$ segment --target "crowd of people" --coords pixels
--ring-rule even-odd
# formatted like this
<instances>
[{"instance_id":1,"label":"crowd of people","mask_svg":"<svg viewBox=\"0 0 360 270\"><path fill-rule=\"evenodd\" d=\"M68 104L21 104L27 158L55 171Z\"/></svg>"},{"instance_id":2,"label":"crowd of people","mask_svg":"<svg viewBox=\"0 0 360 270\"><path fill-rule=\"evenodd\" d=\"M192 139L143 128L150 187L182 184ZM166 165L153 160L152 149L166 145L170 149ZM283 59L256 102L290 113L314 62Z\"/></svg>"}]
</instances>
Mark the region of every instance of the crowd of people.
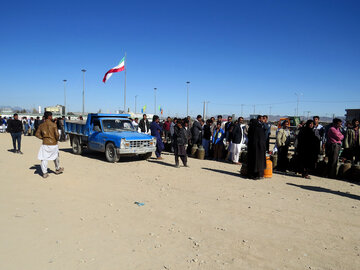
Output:
<instances>
[{"instance_id":1,"label":"crowd of people","mask_svg":"<svg viewBox=\"0 0 360 270\"><path fill-rule=\"evenodd\" d=\"M134 120L134 125L138 123L139 132L147 133L157 138L157 144L156 157L162 160L161 153L168 145L169 150L175 154L175 166L179 168L179 157L183 162L184 166L188 166L187 159L193 147L205 149L205 158L220 161L232 162L234 164L240 164L240 154L246 150L247 177L254 179L259 179L263 177L266 166L266 155L277 155L277 161L276 171L287 172L289 168L289 149L293 144L294 148L293 156L296 161L296 167L291 169L301 174L303 178L310 179L310 174L315 170L320 155L324 155L328 158L327 169L327 177L336 178L336 173L339 157L350 162L356 163L360 161L360 150L359 121L354 119L351 124L347 123L343 128L341 119L334 118L332 123L324 127L320 123L320 116L314 116L312 120L302 121L296 129L290 130L290 122L286 120L282 122L280 128L276 128L274 148L270 150L270 140L272 124L268 120L268 116L264 115L251 120L246 124L243 117L233 120L230 115L224 122L220 114L216 120L213 116L205 121L199 114L194 121L190 117L182 118L168 118L162 122L156 114L150 124L145 113L140 121Z\"/></svg>"},{"instance_id":2,"label":"crowd of people","mask_svg":"<svg viewBox=\"0 0 360 270\"><path fill-rule=\"evenodd\" d=\"M7 118L7 117L0 117L0 128L1 132L8 132L11 134L13 145L13 153L24 154L21 150L21 140L22 136L35 136L38 129L41 124L45 122L45 116L43 116L41 120L40 117L35 117L37 118L31 117L27 118L26 116L22 117L20 121L19 116L16 112L12 117ZM56 124L59 135L59 141L66 141L66 136L64 128L64 124L65 116L62 117L54 118L53 122Z\"/></svg>"},{"instance_id":3,"label":"crowd of people","mask_svg":"<svg viewBox=\"0 0 360 270\"><path fill-rule=\"evenodd\" d=\"M327 177L335 178L339 157L349 162L360 163L360 148L359 121L354 119L351 123L347 122L344 127L340 119L335 118L332 123L324 127L320 123L319 116L314 116L312 120L302 121L295 130L290 130L289 121L285 120L281 123L281 127L276 130L274 147L270 150L270 139L272 126L266 115L260 116L245 123L244 118L240 117L234 120L230 115L225 121L221 115L205 120L199 114L194 121L191 117L181 118L171 118L161 121L158 115L154 115L151 123L148 119L146 113L141 120L131 119L134 127L138 132L150 134L158 140L155 154L157 159L162 159L161 153L167 147L169 151L174 153L176 167L180 167L180 159L184 166L188 168L188 157L194 148L203 150L206 159L230 162L234 164L240 164L240 154L246 150L246 160L242 162L247 165L247 177L254 179L261 179L264 175L264 171L266 167L266 155L277 155L277 162L276 171L285 172L289 169L289 147L294 146L294 156L297 166L293 170L310 180L310 175L316 168L319 155L326 155L328 160ZM50 153L54 142L67 140L64 128L64 117L53 119L51 113L46 112L43 118L24 117L20 120L18 114L14 114L13 118L0 118L0 127L6 127L6 131L11 134L14 153L21 153L21 135L29 136L34 135L49 143L48 131L51 126L51 146L41 150L42 158L46 153ZM42 164L43 172L47 171L47 163ZM57 169L60 168L57 160L55 162Z\"/></svg>"},{"instance_id":4,"label":"crowd of people","mask_svg":"<svg viewBox=\"0 0 360 270\"><path fill-rule=\"evenodd\" d=\"M360 160L360 149L359 122L356 118L350 123L348 122L342 127L342 120L337 118L333 119L332 123L324 127L320 123L320 116L314 116L312 120L308 120L300 123L295 132L295 137L294 148L295 146L294 156L297 165L293 169L297 172L301 173L303 177L309 179L309 174L316 169L318 161L318 157L324 155L328 158L326 174L329 178L336 178L337 174L337 165L340 157L345 161L357 164ZM289 167L288 151L289 151L291 135L288 122L284 121L281 125L281 128L277 131L275 149L278 153L277 170L284 171Z\"/></svg>"}]
</instances>

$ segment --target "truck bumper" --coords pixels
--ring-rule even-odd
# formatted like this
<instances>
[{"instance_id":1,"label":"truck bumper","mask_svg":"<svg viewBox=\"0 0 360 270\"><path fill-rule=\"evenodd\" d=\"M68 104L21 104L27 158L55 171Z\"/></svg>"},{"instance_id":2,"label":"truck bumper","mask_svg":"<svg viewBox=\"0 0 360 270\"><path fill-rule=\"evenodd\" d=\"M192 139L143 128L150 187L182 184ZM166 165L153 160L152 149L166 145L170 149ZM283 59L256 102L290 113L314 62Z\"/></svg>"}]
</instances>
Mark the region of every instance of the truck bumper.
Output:
<instances>
[{"instance_id":1,"label":"truck bumper","mask_svg":"<svg viewBox=\"0 0 360 270\"><path fill-rule=\"evenodd\" d=\"M138 148L133 148L117 149L117 153L121 155L122 154L133 154L137 155L138 154L145 154L151 152L155 152L156 148L157 147L142 147Z\"/></svg>"}]
</instances>

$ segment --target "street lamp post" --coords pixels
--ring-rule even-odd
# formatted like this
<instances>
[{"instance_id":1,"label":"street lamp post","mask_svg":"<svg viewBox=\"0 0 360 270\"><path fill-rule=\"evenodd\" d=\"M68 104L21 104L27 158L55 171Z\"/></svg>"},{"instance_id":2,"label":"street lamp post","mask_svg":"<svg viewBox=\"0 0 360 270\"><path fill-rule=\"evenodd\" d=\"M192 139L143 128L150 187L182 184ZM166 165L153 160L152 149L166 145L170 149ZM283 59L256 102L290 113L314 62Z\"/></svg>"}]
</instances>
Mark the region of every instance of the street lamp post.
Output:
<instances>
[{"instance_id":1,"label":"street lamp post","mask_svg":"<svg viewBox=\"0 0 360 270\"><path fill-rule=\"evenodd\" d=\"M80 70L83 72L83 85L82 100L82 115L84 118L85 106L85 74L86 70L84 69Z\"/></svg>"},{"instance_id":2,"label":"street lamp post","mask_svg":"<svg viewBox=\"0 0 360 270\"><path fill-rule=\"evenodd\" d=\"M209 116L208 111L208 106L210 105L207 105L211 102L209 101L207 101L206 104L206 113L204 117L204 119L207 119L208 114Z\"/></svg>"},{"instance_id":3,"label":"street lamp post","mask_svg":"<svg viewBox=\"0 0 360 270\"><path fill-rule=\"evenodd\" d=\"M154 115L156 115L156 92L157 88L154 88Z\"/></svg>"},{"instance_id":4,"label":"street lamp post","mask_svg":"<svg viewBox=\"0 0 360 270\"><path fill-rule=\"evenodd\" d=\"M135 115L137 112L137 99L138 95L135 95Z\"/></svg>"},{"instance_id":5,"label":"street lamp post","mask_svg":"<svg viewBox=\"0 0 360 270\"><path fill-rule=\"evenodd\" d=\"M66 118L66 84L67 80L65 79L63 80L64 84L64 114Z\"/></svg>"},{"instance_id":6,"label":"street lamp post","mask_svg":"<svg viewBox=\"0 0 360 270\"><path fill-rule=\"evenodd\" d=\"M189 86L190 82L188 81L186 82L187 86L187 115L185 116L189 116Z\"/></svg>"}]
</instances>

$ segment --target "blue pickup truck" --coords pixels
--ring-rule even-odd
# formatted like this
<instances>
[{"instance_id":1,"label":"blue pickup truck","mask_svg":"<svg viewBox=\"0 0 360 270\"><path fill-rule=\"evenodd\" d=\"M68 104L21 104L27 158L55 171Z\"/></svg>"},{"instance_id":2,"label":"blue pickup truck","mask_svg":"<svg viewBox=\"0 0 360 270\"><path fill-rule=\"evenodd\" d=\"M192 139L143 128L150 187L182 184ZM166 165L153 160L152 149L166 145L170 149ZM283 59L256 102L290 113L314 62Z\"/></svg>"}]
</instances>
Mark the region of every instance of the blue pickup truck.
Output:
<instances>
[{"instance_id":1,"label":"blue pickup truck","mask_svg":"<svg viewBox=\"0 0 360 270\"><path fill-rule=\"evenodd\" d=\"M108 162L118 162L121 156L132 156L137 155L142 159L149 159L156 148L156 138L146 134L138 133L134 128L128 114L88 114L87 121L74 121L68 120L64 123L66 135L68 134L72 148L74 154L80 155L85 148L95 151L104 152Z\"/></svg>"}]
</instances>

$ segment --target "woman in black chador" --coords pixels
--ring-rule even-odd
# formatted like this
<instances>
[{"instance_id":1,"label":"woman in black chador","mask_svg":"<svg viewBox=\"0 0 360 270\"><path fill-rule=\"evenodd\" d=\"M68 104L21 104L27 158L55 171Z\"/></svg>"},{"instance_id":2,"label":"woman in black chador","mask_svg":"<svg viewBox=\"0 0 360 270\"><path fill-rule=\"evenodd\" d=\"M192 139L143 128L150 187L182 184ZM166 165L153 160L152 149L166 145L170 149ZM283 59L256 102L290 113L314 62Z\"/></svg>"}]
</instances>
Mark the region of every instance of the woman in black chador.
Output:
<instances>
[{"instance_id":1,"label":"woman in black chador","mask_svg":"<svg viewBox=\"0 0 360 270\"><path fill-rule=\"evenodd\" d=\"M186 132L180 120L178 120L176 126L174 127L173 144L175 159L175 165L178 169L180 167L179 162L179 156L182 161L184 166L188 168L187 161L187 155L185 146L186 146L188 142L188 138L187 137Z\"/></svg>"},{"instance_id":2,"label":"woman in black chador","mask_svg":"<svg viewBox=\"0 0 360 270\"><path fill-rule=\"evenodd\" d=\"M313 130L314 124L313 120L308 120L305 125L300 131L298 137L298 142L297 151L299 156L300 166L301 173L303 178L310 179L309 171L314 169L320 149L319 148L319 142Z\"/></svg>"},{"instance_id":3,"label":"woman in black chador","mask_svg":"<svg viewBox=\"0 0 360 270\"><path fill-rule=\"evenodd\" d=\"M248 133L248 152L247 157L248 161L247 166L248 177L252 179L259 179L263 177L266 164L266 140L264 130L260 122L255 119L251 119L249 126Z\"/></svg>"}]
</instances>

